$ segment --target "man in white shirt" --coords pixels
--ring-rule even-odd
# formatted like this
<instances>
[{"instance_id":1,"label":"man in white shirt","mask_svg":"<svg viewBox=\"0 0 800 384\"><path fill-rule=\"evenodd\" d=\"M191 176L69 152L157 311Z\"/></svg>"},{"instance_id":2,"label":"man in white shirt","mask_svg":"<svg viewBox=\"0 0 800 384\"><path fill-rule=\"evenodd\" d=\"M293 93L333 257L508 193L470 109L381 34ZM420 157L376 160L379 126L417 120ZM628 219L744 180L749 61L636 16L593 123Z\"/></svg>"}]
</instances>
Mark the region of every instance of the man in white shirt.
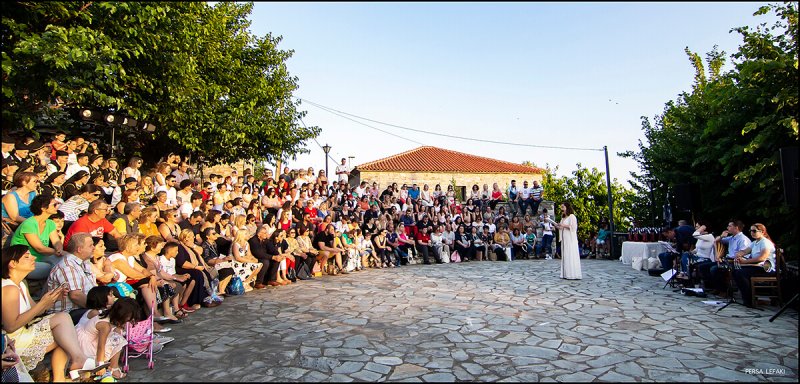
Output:
<instances>
[{"instance_id":1,"label":"man in white shirt","mask_svg":"<svg viewBox=\"0 0 800 384\"><path fill-rule=\"evenodd\" d=\"M339 182L345 181L343 182L348 183L351 170L351 169L346 163L346 158L342 158L341 160L341 164L337 166L336 171L336 173L338 177Z\"/></svg>"},{"instance_id":2,"label":"man in white shirt","mask_svg":"<svg viewBox=\"0 0 800 384\"><path fill-rule=\"evenodd\" d=\"M519 202L520 214L524 216L526 214L527 208L532 202L531 197L531 191L533 191L529 187L528 181L523 181L523 187L520 191ZM535 215L535 210L534 213Z\"/></svg>"},{"instance_id":3,"label":"man in white shirt","mask_svg":"<svg viewBox=\"0 0 800 384\"><path fill-rule=\"evenodd\" d=\"M76 156L77 163L68 165L67 170L65 176L68 179L76 173L81 170L83 170L91 174L89 167L88 169L89 159L89 155L84 153L78 153Z\"/></svg>"},{"instance_id":4,"label":"man in white shirt","mask_svg":"<svg viewBox=\"0 0 800 384\"><path fill-rule=\"evenodd\" d=\"M181 221L183 220L187 220L193 212L198 211L199 207L202 203L202 195L198 192L193 192L191 195L191 200L186 202L181 205L179 209Z\"/></svg>"},{"instance_id":5,"label":"man in white shirt","mask_svg":"<svg viewBox=\"0 0 800 384\"><path fill-rule=\"evenodd\" d=\"M165 179L166 185L164 186L158 186L155 191L156 194L160 191L165 191L167 194L167 199L166 203L173 207L177 206L177 191L175 187L175 176L171 175L167 175Z\"/></svg>"},{"instance_id":6,"label":"man in white shirt","mask_svg":"<svg viewBox=\"0 0 800 384\"><path fill-rule=\"evenodd\" d=\"M367 183L366 181L362 181L359 186L357 186L354 190L355 195L356 193L356 197L360 198L364 196L367 192L367 191L366 187Z\"/></svg>"}]
</instances>

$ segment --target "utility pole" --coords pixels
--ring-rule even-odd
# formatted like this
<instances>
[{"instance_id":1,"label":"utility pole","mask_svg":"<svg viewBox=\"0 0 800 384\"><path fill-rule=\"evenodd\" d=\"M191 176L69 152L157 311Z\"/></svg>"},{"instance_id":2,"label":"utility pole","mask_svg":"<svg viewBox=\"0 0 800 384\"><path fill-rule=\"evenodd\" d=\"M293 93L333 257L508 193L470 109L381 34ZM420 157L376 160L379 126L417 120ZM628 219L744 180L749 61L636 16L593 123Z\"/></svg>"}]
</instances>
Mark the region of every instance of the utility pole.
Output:
<instances>
[{"instance_id":1,"label":"utility pole","mask_svg":"<svg viewBox=\"0 0 800 384\"><path fill-rule=\"evenodd\" d=\"M608 205L609 207L609 228L611 235L611 241L609 245L610 246L609 250L612 257L613 258L615 248L614 239L615 228L613 214L613 201L611 188L610 173L607 145L603 147L605 157L606 173Z\"/></svg>"}]
</instances>

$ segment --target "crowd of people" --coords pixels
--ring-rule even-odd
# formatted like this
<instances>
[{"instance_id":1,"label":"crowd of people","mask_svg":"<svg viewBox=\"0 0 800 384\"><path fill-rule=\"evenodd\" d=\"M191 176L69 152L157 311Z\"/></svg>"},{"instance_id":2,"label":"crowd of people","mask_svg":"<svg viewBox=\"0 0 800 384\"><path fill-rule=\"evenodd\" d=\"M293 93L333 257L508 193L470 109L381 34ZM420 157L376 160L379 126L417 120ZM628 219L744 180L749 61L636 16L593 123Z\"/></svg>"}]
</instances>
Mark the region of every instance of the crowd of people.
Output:
<instances>
[{"instance_id":1,"label":"crowd of people","mask_svg":"<svg viewBox=\"0 0 800 384\"><path fill-rule=\"evenodd\" d=\"M4 135L2 143L3 292L3 334L4 374L11 365L21 380L51 352L52 379L59 381L104 369L117 380L126 376L119 368L125 325L154 317L156 351L174 339L164 335L196 311L222 304L225 296L292 284L326 275L358 273L367 269L399 268L405 265L545 258L562 257L562 279L581 279L576 219L568 202L560 204L560 223L541 205L543 188L536 180L519 188L513 179L508 188L473 185L464 202L457 200L453 186L393 184L383 188L365 181L351 187L345 158L330 180L323 170L284 168L280 176L256 178L249 169L224 175L210 174L206 181L197 178L186 159L171 153L150 169L142 169L143 159L132 156L121 170L119 160L99 153L96 144L58 132L50 143ZM681 277L695 271L705 287L725 293L724 260L736 265L732 275L747 305L752 305L748 281L751 277L774 274L775 247L762 223L750 226L752 240L744 235L744 224L734 219L716 239L701 221L692 228L685 222L663 234L676 242L676 251L660 254L662 266L680 265ZM595 252L607 251L609 232L604 225L589 245ZM562 248L554 253L553 238L558 230ZM717 254L717 244L727 245L727 254ZM748 268L768 263L774 269Z\"/></svg>"},{"instance_id":2,"label":"crowd of people","mask_svg":"<svg viewBox=\"0 0 800 384\"><path fill-rule=\"evenodd\" d=\"M349 186L350 170L344 159L330 180L324 171L284 169L280 176L257 179L251 171L211 174L206 181L197 178L186 159L171 153L150 169L142 169L143 159L132 156L122 170L118 159L100 154L95 143L59 131L50 142L3 136L2 149L3 201L3 337L15 342L4 344L3 352L16 357L15 367L22 378L51 351L52 379L62 382L69 363L70 376L105 368L117 380L126 376L119 368L120 352L125 345L124 326L154 316L157 350L173 340L164 335L194 312L222 304L226 295L293 284L326 275L358 273L367 269L399 268L405 265L543 258L552 259L554 231L576 231L577 224L569 206L561 205L562 222L556 223L551 212L541 208L543 187L536 181L519 189L513 179L508 189L474 185L463 203L457 200L452 186L393 184L380 189L376 182ZM579 263L577 273L562 273L563 278L580 278ZM38 283L39 289L29 291L28 283Z\"/></svg>"}]
</instances>

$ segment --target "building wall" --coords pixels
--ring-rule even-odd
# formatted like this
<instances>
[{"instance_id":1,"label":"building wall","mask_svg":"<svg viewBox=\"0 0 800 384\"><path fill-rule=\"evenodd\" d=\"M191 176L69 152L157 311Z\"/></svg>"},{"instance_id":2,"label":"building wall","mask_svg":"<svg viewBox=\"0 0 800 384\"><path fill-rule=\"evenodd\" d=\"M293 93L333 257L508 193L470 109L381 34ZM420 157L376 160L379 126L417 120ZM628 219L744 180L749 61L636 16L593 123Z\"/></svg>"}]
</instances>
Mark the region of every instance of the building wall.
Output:
<instances>
[{"instance_id":1,"label":"building wall","mask_svg":"<svg viewBox=\"0 0 800 384\"><path fill-rule=\"evenodd\" d=\"M486 183L491 191L492 184L496 182L503 191L509 186L512 179L516 181L518 187L522 187L523 181L527 180L531 186L534 179L542 183L542 174L515 174L501 173L497 174L479 173L403 172L388 172L360 171L360 181L367 181L371 186L372 182L377 182L381 191L396 181L401 187L403 183L410 184L417 183L421 190L423 185L428 183L430 190L434 190L435 184L440 184L444 191L454 178L456 182L456 186L464 186L468 192L475 183L481 188Z\"/></svg>"}]
</instances>

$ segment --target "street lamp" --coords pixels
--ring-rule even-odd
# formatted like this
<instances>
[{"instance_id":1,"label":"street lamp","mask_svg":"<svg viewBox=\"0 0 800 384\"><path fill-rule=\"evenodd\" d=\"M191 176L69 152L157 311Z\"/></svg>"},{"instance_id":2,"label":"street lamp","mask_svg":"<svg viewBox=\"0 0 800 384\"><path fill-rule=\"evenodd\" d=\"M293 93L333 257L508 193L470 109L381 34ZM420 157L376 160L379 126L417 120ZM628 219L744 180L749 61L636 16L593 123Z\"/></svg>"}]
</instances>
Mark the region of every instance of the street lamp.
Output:
<instances>
[{"instance_id":1,"label":"street lamp","mask_svg":"<svg viewBox=\"0 0 800 384\"><path fill-rule=\"evenodd\" d=\"M328 160L329 156L328 155L331 149L331 145L330 147L327 143L322 148L325 154L325 169L326 177L331 177L329 176L328 167Z\"/></svg>"}]
</instances>

